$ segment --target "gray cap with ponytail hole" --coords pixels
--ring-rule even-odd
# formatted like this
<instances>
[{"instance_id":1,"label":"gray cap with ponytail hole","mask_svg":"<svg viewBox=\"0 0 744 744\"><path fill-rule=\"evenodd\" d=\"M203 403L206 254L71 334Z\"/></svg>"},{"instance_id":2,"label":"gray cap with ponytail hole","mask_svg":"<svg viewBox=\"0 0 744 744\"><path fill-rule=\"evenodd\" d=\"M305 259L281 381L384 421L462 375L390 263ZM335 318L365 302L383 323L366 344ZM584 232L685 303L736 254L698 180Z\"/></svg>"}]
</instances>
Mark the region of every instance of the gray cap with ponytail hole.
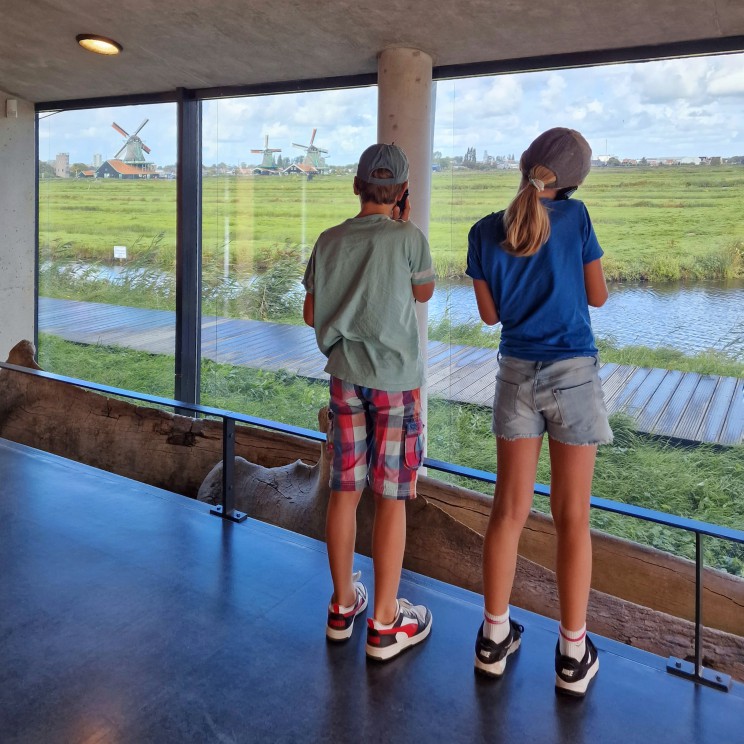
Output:
<instances>
[{"instance_id":1,"label":"gray cap with ponytail hole","mask_svg":"<svg viewBox=\"0 0 744 744\"><path fill-rule=\"evenodd\" d=\"M576 130L559 127L555 127L539 135L523 153L520 160L520 170L525 178L529 178L531 169L540 164L556 174L556 182L544 184L550 188L578 187L588 175L591 165L591 149L585 138Z\"/></svg>"}]
</instances>

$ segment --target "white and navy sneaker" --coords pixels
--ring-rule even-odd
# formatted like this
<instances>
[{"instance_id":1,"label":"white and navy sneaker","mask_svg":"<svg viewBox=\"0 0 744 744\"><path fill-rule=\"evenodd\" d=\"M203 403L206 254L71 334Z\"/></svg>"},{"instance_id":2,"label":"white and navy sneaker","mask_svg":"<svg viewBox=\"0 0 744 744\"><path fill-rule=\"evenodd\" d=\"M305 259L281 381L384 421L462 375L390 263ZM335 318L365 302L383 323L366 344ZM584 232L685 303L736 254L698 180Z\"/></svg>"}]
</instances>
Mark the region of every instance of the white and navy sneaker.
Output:
<instances>
[{"instance_id":1,"label":"white and navy sneaker","mask_svg":"<svg viewBox=\"0 0 744 744\"><path fill-rule=\"evenodd\" d=\"M597 673L599 666L598 653L592 641L587 634L585 643L586 647L584 655L581 661L572 658L560 653L559 644L556 645L555 660L555 669L556 673L555 684L556 692L577 697L583 697L590 683Z\"/></svg>"},{"instance_id":2,"label":"white and navy sneaker","mask_svg":"<svg viewBox=\"0 0 744 744\"><path fill-rule=\"evenodd\" d=\"M421 642L427 638L431 630L432 622L431 612L423 605L415 606L406 599L400 598L398 602L398 610L395 620L390 627L381 624L372 618L368 618L366 650L367 657L379 661L386 661L392 659L406 649Z\"/></svg>"},{"instance_id":3,"label":"white and navy sneaker","mask_svg":"<svg viewBox=\"0 0 744 744\"><path fill-rule=\"evenodd\" d=\"M349 639L352 635L355 618L366 609L368 602L367 588L360 582L361 570L353 574L352 579L356 594L354 604L350 607L345 607L329 602L326 632L327 639L333 641L344 641Z\"/></svg>"},{"instance_id":4,"label":"white and navy sneaker","mask_svg":"<svg viewBox=\"0 0 744 744\"><path fill-rule=\"evenodd\" d=\"M493 677L501 677L505 669L508 656L517 651L521 643L521 636L524 631L523 626L510 619L510 627L509 634L502 642L497 643L485 637L483 633L483 622L478 632L475 648L475 670L482 674Z\"/></svg>"}]
</instances>

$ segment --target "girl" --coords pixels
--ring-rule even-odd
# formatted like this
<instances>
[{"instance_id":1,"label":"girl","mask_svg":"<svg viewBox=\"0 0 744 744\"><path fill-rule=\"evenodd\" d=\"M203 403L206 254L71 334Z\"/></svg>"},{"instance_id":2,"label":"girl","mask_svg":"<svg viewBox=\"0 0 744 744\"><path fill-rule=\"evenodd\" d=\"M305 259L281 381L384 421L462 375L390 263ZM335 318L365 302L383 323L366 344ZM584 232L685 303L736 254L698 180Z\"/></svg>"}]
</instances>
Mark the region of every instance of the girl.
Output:
<instances>
[{"instance_id":1,"label":"girl","mask_svg":"<svg viewBox=\"0 0 744 744\"><path fill-rule=\"evenodd\" d=\"M544 433L548 433L551 468L551 510L557 534L556 572L560 605L560 630L555 659L556 691L583 697L598 668L597 651L585 632L592 560L589 525L589 504L597 445L613 441L598 375L598 359L587 306L602 306L608 295L600 258L603 254L583 202L568 199L589 173L592 149L576 130L556 127L541 134L522 155L520 162L522 178L518 193L506 210L484 217L470 230L467 273L472 279L480 316L487 325L502 324L493 412L493 431L497 438L497 481L483 555L485 616L476 641L475 670L497 678L503 674L508 656L518 649L523 627L509 618L509 601L515 572L519 537L531 508L537 464Z\"/></svg>"}]
</instances>

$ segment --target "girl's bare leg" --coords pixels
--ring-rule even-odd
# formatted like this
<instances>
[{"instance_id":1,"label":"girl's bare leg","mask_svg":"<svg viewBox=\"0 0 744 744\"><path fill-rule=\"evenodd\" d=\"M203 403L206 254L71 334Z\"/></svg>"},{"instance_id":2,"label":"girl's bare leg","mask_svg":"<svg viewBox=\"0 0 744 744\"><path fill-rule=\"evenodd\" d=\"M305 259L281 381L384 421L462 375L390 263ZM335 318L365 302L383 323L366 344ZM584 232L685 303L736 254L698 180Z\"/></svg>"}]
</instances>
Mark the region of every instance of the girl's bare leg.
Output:
<instances>
[{"instance_id":1,"label":"girl's bare leg","mask_svg":"<svg viewBox=\"0 0 744 744\"><path fill-rule=\"evenodd\" d=\"M533 499L535 474L543 437L508 440L497 438L497 480L490 518L484 541L483 568L485 608L490 615L502 615L507 612L516 566L518 545L521 532L529 514Z\"/></svg>"},{"instance_id":2,"label":"girl's bare leg","mask_svg":"<svg viewBox=\"0 0 744 744\"><path fill-rule=\"evenodd\" d=\"M579 629L585 625L592 570L592 553L589 520L591 488L597 449L597 445L569 445L549 439L551 465L551 509L557 534L557 549L556 572L560 605L561 624L568 629Z\"/></svg>"}]
</instances>

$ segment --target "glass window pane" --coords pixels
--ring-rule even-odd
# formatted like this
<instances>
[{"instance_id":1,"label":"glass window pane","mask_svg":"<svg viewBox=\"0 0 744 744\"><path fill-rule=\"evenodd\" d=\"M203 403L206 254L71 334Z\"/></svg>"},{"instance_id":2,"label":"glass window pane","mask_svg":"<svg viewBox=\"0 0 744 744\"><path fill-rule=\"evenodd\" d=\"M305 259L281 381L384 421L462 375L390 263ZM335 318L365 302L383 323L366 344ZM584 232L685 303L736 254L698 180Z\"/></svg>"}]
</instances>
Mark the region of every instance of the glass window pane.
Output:
<instances>
[{"instance_id":1,"label":"glass window pane","mask_svg":"<svg viewBox=\"0 0 744 744\"><path fill-rule=\"evenodd\" d=\"M176 192L176 110L174 104L163 104L39 113L39 362L44 370L172 398L174 387Z\"/></svg>"},{"instance_id":2,"label":"glass window pane","mask_svg":"<svg viewBox=\"0 0 744 744\"><path fill-rule=\"evenodd\" d=\"M468 229L481 217L506 208L519 187L519 156L538 133L556 125L576 128L586 136L594 152L591 173L573 198L585 202L604 252L603 262L611 295L605 306L589 309L603 364L601 375L616 437L614 446L600 448L594 483L594 494L730 526L744 525L743 497L736 474L743 466L741 394L744 365L744 237L744 93L740 73L744 55L738 54L443 81L437 84L431 243L440 278L430 309L430 363L429 455L493 472L497 462L490 427L500 326L486 327L479 319L470 281L465 277ZM668 540L650 528L628 528L629 520L597 518L609 530L683 555L683 536ZM550 474L545 445L536 480L547 484ZM717 566L731 571L738 563L720 559Z\"/></svg>"},{"instance_id":3,"label":"glass window pane","mask_svg":"<svg viewBox=\"0 0 744 744\"><path fill-rule=\"evenodd\" d=\"M376 137L376 89L357 89L208 101L203 106L203 192L202 402L308 428L317 428L317 410L327 403L327 376L323 371L325 359L318 350L313 331L302 322L303 289L300 282L315 239L325 229L355 215L359 203L351 188L358 156Z\"/></svg>"}]
</instances>

